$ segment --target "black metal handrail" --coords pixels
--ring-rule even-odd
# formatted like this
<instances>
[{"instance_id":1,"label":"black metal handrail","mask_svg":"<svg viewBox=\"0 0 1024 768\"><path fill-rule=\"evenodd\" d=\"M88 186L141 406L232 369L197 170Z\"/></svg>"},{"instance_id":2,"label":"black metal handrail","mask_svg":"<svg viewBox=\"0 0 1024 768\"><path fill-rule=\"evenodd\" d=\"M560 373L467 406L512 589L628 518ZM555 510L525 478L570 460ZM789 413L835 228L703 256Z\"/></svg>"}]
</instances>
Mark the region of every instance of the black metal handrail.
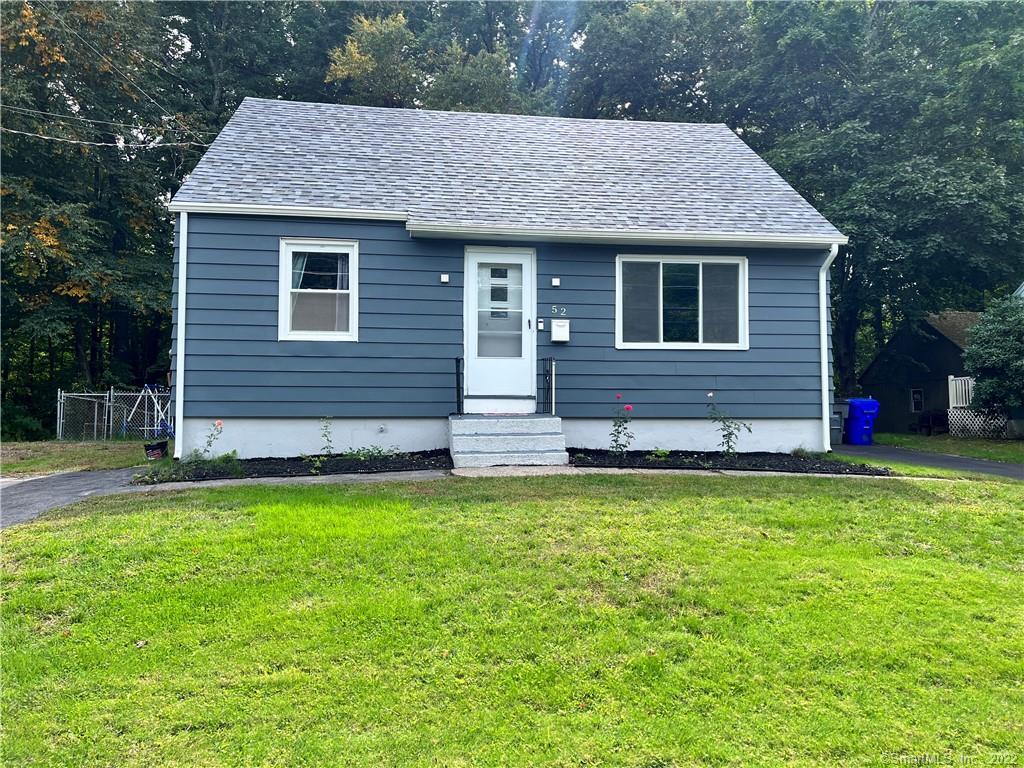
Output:
<instances>
[{"instance_id":1,"label":"black metal handrail","mask_svg":"<svg viewBox=\"0 0 1024 768\"><path fill-rule=\"evenodd\" d=\"M456 406L456 415L464 415L464 377L463 366L464 360L461 356L454 359L455 367Z\"/></svg>"},{"instance_id":2,"label":"black metal handrail","mask_svg":"<svg viewBox=\"0 0 1024 768\"><path fill-rule=\"evenodd\" d=\"M556 409L556 382L557 364L554 357L542 358L543 366L543 382L542 393L538 403L538 413L547 413L551 415L555 415Z\"/></svg>"}]
</instances>

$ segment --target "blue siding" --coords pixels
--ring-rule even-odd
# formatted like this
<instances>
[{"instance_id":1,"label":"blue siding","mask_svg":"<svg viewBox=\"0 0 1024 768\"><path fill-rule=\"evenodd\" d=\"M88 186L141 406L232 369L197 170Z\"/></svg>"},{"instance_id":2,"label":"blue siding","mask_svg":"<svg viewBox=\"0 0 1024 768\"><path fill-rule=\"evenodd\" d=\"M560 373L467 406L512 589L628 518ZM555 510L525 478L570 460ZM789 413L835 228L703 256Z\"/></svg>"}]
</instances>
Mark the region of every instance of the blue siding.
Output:
<instances>
[{"instance_id":1,"label":"blue siding","mask_svg":"<svg viewBox=\"0 0 1024 768\"><path fill-rule=\"evenodd\" d=\"M202 215L189 216L185 415L189 417L446 416L455 406L453 359L463 354L462 313L464 241L413 240L400 223ZM558 359L558 411L563 417L607 417L612 413L615 392L622 392L639 417L706 417L707 391L715 390L717 401L735 417L820 418L817 276L824 252L743 251L749 257L750 351L615 350L614 345L614 263L616 253L683 253L688 249L536 243L538 271L538 318L551 318L551 306L566 307L566 316L574 321L569 345L550 345L546 331L539 334L538 356ZM280 237L356 238L360 247L360 342L277 342L278 262ZM733 250L689 249L698 253L737 253ZM452 276L449 284L439 283L442 271ZM551 277L560 277L562 287L551 288Z\"/></svg>"}]
</instances>

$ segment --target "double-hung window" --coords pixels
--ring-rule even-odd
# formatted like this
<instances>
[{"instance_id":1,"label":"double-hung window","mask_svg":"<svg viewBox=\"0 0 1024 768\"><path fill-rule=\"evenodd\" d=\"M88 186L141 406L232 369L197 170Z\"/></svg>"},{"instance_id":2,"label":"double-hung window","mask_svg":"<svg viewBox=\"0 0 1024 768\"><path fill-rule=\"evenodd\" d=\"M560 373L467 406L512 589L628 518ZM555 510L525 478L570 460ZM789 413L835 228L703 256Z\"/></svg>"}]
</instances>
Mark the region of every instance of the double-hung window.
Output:
<instances>
[{"instance_id":1,"label":"double-hung window","mask_svg":"<svg viewBox=\"0 0 1024 768\"><path fill-rule=\"evenodd\" d=\"M616 347L624 349L672 348L677 349L745 349L749 347L748 337L747 260L742 257L619 255L616 267Z\"/></svg>"},{"instance_id":2,"label":"double-hung window","mask_svg":"<svg viewBox=\"0 0 1024 768\"><path fill-rule=\"evenodd\" d=\"M356 341L358 328L358 244L353 241L327 240L282 239L280 244L279 303L279 340L317 340Z\"/></svg>"}]
</instances>

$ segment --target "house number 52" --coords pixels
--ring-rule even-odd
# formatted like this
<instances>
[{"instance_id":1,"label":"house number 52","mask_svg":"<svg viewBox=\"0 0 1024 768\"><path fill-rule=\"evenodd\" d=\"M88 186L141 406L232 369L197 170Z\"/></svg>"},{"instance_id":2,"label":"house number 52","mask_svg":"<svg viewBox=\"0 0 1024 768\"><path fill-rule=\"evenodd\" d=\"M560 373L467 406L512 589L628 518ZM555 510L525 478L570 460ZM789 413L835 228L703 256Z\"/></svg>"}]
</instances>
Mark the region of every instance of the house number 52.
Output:
<instances>
[{"instance_id":1,"label":"house number 52","mask_svg":"<svg viewBox=\"0 0 1024 768\"><path fill-rule=\"evenodd\" d=\"M565 316L567 313L567 306L553 305L551 307L551 315L556 316Z\"/></svg>"}]
</instances>

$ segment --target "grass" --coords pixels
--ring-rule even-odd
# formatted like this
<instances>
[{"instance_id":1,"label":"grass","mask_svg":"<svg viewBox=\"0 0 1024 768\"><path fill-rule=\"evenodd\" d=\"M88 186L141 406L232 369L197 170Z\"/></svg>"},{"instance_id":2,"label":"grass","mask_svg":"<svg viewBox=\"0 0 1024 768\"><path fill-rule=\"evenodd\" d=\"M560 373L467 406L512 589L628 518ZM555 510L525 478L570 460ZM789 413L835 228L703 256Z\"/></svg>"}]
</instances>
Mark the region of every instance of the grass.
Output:
<instances>
[{"instance_id":1,"label":"grass","mask_svg":"<svg viewBox=\"0 0 1024 768\"><path fill-rule=\"evenodd\" d=\"M879 444L930 452L1006 462L1024 464L1024 440L1006 440L971 438L958 438L947 434L930 436L913 434L880 433L874 435L874 441Z\"/></svg>"},{"instance_id":2,"label":"grass","mask_svg":"<svg viewBox=\"0 0 1024 768\"><path fill-rule=\"evenodd\" d=\"M146 463L142 441L113 440L80 442L64 441L8 442L0 443L0 468L4 476L38 475L69 471L113 469L137 466Z\"/></svg>"},{"instance_id":3,"label":"grass","mask_svg":"<svg viewBox=\"0 0 1024 768\"><path fill-rule=\"evenodd\" d=\"M262 486L98 499L2 533L4 654L3 753L8 765L245 766L449 765L883 765L925 754L986 762L1017 754L1024 737L1024 502L1015 484L863 479L591 476L523 479L452 480L378 486Z\"/></svg>"}]
</instances>

